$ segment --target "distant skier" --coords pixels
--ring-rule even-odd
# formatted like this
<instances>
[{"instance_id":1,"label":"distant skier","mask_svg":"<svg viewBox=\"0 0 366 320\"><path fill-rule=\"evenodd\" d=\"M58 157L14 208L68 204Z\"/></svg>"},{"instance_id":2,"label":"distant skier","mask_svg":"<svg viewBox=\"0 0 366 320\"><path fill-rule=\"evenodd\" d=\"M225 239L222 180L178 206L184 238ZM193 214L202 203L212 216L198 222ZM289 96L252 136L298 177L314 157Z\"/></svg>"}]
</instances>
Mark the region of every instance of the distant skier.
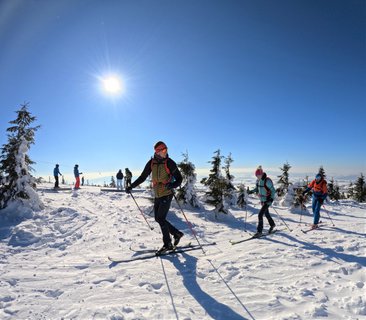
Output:
<instances>
[{"instance_id":1,"label":"distant skier","mask_svg":"<svg viewBox=\"0 0 366 320\"><path fill-rule=\"evenodd\" d=\"M154 202L154 209L155 219L160 225L163 236L163 247L157 251L157 254L161 254L174 248L171 239L170 235L173 235L174 239L174 246L177 246L183 234L170 223L166 219L171 203L173 196L173 189L179 186L182 182L182 176L175 162L167 155L167 147L165 143L160 141L155 144L154 148L155 152L153 157L149 160L140 176L132 184L126 188L126 192L130 193L132 189L144 182L151 173L155 197Z\"/></svg>"},{"instance_id":2,"label":"distant skier","mask_svg":"<svg viewBox=\"0 0 366 320\"><path fill-rule=\"evenodd\" d=\"M257 232L253 237L259 237L262 235L263 227L263 215L265 215L270 225L268 233L272 232L275 226L275 224L269 212L269 208L273 202L276 194L276 191L273 185L272 181L263 170L260 165L255 172L255 176L257 177L256 187L252 191L248 190L248 194L256 193L259 197L261 202L262 207L258 214L258 221Z\"/></svg>"},{"instance_id":3,"label":"distant skier","mask_svg":"<svg viewBox=\"0 0 366 320\"><path fill-rule=\"evenodd\" d=\"M130 186L131 186L132 172L127 168L125 168L125 189Z\"/></svg>"},{"instance_id":4,"label":"distant skier","mask_svg":"<svg viewBox=\"0 0 366 320\"><path fill-rule=\"evenodd\" d=\"M327 183L323 177L320 173L318 173L313 181L309 183L308 187L304 190L302 194L304 195L311 190L313 190L312 203L312 209L314 217L313 220L313 224L311 228L314 229L318 228L318 225L320 217L320 208L327 196Z\"/></svg>"},{"instance_id":5,"label":"distant skier","mask_svg":"<svg viewBox=\"0 0 366 320\"><path fill-rule=\"evenodd\" d=\"M123 174L121 170L121 169L117 172L116 176L117 182L117 190L122 190L122 183L124 175Z\"/></svg>"},{"instance_id":6,"label":"distant skier","mask_svg":"<svg viewBox=\"0 0 366 320\"><path fill-rule=\"evenodd\" d=\"M56 164L56 165L54 169L54 173L55 183L54 188L59 188L59 175L61 175L62 177L62 175L59 170L59 164Z\"/></svg>"},{"instance_id":7,"label":"distant skier","mask_svg":"<svg viewBox=\"0 0 366 320\"><path fill-rule=\"evenodd\" d=\"M76 182L75 183L74 189L80 189L80 174L82 174L82 172L79 172L78 166L79 167L77 163L74 167L74 174Z\"/></svg>"}]
</instances>

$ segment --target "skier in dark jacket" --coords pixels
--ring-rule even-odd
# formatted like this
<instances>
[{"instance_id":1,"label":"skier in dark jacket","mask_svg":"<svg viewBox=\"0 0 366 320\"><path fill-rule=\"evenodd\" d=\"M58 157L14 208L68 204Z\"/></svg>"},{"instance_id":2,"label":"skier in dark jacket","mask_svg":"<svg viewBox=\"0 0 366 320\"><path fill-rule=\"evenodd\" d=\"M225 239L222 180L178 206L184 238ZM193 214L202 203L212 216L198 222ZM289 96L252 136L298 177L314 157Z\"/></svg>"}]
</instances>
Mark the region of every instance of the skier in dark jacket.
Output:
<instances>
[{"instance_id":1,"label":"skier in dark jacket","mask_svg":"<svg viewBox=\"0 0 366 320\"><path fill-rule=\"evenodd\" d=\"M130 193L132 189L144 182L151 173L152 175L153 189L155 194L154 205L154 211L155 219L160 225L163 236L163 247L156 254L160 254L173 249L179 242L183 234L170 223L166 219L171 203L173 196L173 189L179 186L182 182L182 176L175 162L167 155L167 147L165 143L160 141L155 144L154 148L155 152L153 158L148 161L142 173L132 184L126 188L126 192ZM174 247L172 243L170 234L174 239Z\"/></svg>"},{"instance_id":2,"label":"skier in dark jacket","mask_svg":"<svg viewBox=\"0 0 366 320\"><path fill-rule=\"evenodd\" d=\"M132 172L127 168L125 168L125 188L129 187L130 185L131 187Z\"/></svg>"},{"instance_id":3,"label":"skier in dark jacket","mask_svg":"<svg viewBox=\"0 0 366 320\"><path fill-rule=\"evenodd\" d=\"M117 172L116 176L117 182L117 190L122 190L122 183L123 177L124 177L122 172L121 169Z\"/></svg>"},{"instance_id":4,"label":"skier in dark jacket","mask_svg":"<svg viewBox=\"0 0 366 320\"><path fill-rule=\"evenodd\" d=\"M54 188L59 188L59 175L62 175L59 170L59 164L56 164L56 165L54 169L54 173L55 183Z\"/></svg>"},{"instance_id":5,"label":"skier in dark jacket","mask_svg":"<svg viewBox=\"0 0 366 320\"><path fill-rule=\"evenodd\" d=\"M259 237L262 235L263 227L263 215L265 215L270 225L268 233L272 232L275 226L275 224L269 212L269 208L274 200L276 192L271 179L267 177L266 173L263 170L261 166L259 166L256 171L255 174L257 178L256 188L248 192L248 194L257 193L260 199L262 207L258 214L258 221L257 232L253 237Z\"/></svg>"}]
</instances>

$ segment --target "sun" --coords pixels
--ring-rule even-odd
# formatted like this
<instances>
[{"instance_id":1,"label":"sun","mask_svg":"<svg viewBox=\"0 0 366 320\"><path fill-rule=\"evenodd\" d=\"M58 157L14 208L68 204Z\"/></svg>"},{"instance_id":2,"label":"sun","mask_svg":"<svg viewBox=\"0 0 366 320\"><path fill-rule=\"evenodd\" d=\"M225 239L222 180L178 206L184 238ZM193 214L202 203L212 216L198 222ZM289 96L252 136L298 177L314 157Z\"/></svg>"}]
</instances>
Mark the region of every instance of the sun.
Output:
<instances>
[{"instance_id":1,"label":"sun","mask_svg":"<svg viewBox=\"0 0 366 320\"><path fill-rule=\"evenodd\" d=\"M107 76L106 76L101 79L102 87L103 91L107 94L113 96L117 96L123 94L125 89L122 81L120 77L116 75L109 75Z\"/></svg>"}]
</instances>

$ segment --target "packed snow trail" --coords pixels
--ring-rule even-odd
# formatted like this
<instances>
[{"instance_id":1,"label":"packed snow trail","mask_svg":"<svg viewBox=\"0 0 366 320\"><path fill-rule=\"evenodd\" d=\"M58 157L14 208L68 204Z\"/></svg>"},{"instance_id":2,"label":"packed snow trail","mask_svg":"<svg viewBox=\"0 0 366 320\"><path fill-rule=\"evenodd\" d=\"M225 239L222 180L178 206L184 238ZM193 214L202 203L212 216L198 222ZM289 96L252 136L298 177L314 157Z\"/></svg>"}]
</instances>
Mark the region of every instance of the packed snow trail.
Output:
<instances>
[{"instance_id":1,"label":"packed snow trail","mask_svg":"<svg viewBox=\"0 0 366 320\"><path fill-rule=\"evenodd\" d=\"M69 319L203 319L228 319L227 315L245 318L281 320L286 319L364 319L366 315L366 276L365 205L347 200L326 204L335 226L333 227L327 215L322 215L324 230L303 234L298 226L299 215L284 207L276 206L276 210L294 231L277 233L271 236L233 246L228 240L246 238L248 233L256 230L258 208L256 198L249 198L247 219L245 210L233 209L231 215L219 215L217 219L209 206L199 211L183 208L201 243L217 242L205 255L197 250L145 261L137 261L110 268L107 256L131 255L130 245L137 250L159 247L163 241L158 227L151 231L144 223L132 199L122 193L101 192L96 187L84 187L76 193L39 191L40 196L46 207L32 219L19 222L1 221L0 234L0 318L5 320L62 318ZM186 234L181 245L196 242L178 206L174 202L167 218ZM139 192L136 199L144 213L149 212L152 204L147 193ZM302 221L310 224L313 216L304 211ZM146 215L150 224L156 226L153 217ZM284 228L280 220L276 226Z\"/></svg>"}]
</instances>

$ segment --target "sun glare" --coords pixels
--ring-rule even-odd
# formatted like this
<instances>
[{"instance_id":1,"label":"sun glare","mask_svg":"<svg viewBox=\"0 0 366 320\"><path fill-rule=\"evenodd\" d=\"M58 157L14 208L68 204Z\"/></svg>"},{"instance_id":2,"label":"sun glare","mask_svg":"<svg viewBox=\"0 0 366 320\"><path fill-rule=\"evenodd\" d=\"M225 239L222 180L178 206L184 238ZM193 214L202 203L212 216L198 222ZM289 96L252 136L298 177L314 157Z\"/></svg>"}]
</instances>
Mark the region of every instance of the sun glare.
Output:
<instances>
[{"instance_id":1,"label":"sun glare","mask_svg":"<svg viewBox=\"0 0 366 320\"><path fill-rule=\"evenodd\" d=\"M123 83L119 77L114 75L110 75L103 78L102 79L102 84L104 92L109 95L116 96L122 94L124 91Z\"/></svg>"}]
</instances>

